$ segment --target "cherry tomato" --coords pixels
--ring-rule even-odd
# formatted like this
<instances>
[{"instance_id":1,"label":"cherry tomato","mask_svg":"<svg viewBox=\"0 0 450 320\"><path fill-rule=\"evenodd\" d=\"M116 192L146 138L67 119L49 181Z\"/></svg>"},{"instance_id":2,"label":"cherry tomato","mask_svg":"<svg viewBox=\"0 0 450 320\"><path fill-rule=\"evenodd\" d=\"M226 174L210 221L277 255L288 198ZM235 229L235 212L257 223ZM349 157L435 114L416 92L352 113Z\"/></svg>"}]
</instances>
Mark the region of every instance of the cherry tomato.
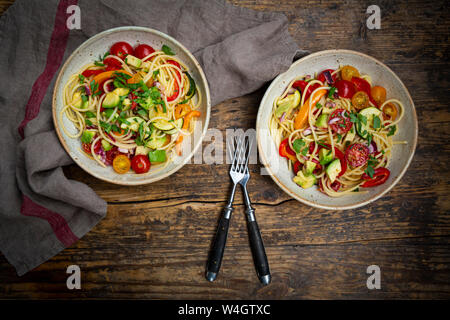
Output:
<instances>
[{"instance_id":1,"label":"cherry tomato","mask_svg":"<svg viewBox=\"0 0 450 320\"><path fill-rule=\"evenodd\" d=\"M82 72L82 75L87 78L94 75L94 76L101 73L105 72L105 70L101 69L97 69L95 70L86 70Z\"/></svg>"},{"instance_id":2,"label":"cherry tomato","mask_svg":"<svg viewBox=\"0 0 450 320\"><path fill-rule=\"evenodd\" d=\"M349 131L351 128L353 123L352 123L348 113L345 109L337 109L330 115L329 122L330 128L335 132L342 135ZM338 118L338 120L332 120L335 119Z\"/></svg>"},{"instance_id":3,"label":"cherry tomato","mask_svg":"<svg viewBox=\"0 0 450 320\"><path fill-rule=\"evenodd\" d=\"M353 83L349 81L345 80L340 80L335 83L335 87L337 88L337 92L340 97L347 98L351 99L355 93L355 87Z\"/></svg>"},{"instance_id":4,"label":"cherry tomato","mask_svg":"<svg viewBox=\"0 0 450 320\"><path fill-rule=\"evenodd\" d=\"M355 68L353 66L347 65L341 69L341 77L343 80L350 81L354 77L360 77L359 71Z\"/></svg>"},{"instance_id":5,"label":"cherry tomato","mask_svg":"<svg viewBox=\"0 0 450 320\"><path fill-rule=\"evenodd\" d=\"M295 163L297 160L295 151L293 151L290 147L288 142L288 138L285 138L280 144L279 148L279 152L280 156L284 157L289 159Z\"/></svg>"},{"instance_id":6,"label":"cherry tomato","mask_svg":"<svg viewBox=\"0 0 450 320\"><path fill-rule=\"evenodd\" d=\"M168 60L167 63L171 64L179 68L180 70L181 68L181 67L179 63L173 60ZM181 81L181 76L179 71L175 69L174 68L175 73L176 73L179 80Z\"/></svg>"},{"instance_id":7,"label":"cherry tomato","mask_svg":"<svg viewBox=\"0 0 450 320\"><path fill-rule=\"evenodd\" d=\"M91 149L92 143L82 143L82 145L83 151L90 155L92 154L91 151ZM94 153L98 153L100 151L101 147L101 144L99 139L94 147Z\"/></svg>"},{"instance_id":8,"label":"cherry tomato","mask_svg":"<svg viewBox=\"0 0 450 320\"><path fill-rule=\"evenodd\" d=\"M297 175L297 173L301 170L302 166L302 163L301 162L297 160L294 164L293 167L294 174Z\"/></svg>"},{"instance_id":9,"label":"cherry tomato","mask_svg":"<svg viewBox=\"0 0 450 320\"><path fill-rule=\"evenodd\" d=\"M336 70L330 69L326 69L321 72L317 78L317 79L323 83L328 82L324 74L325 72L329 72L331 76L333 82L328 84L333 84L336 80L336 74L332 75L332 73Z\"/></svg>"},{"instance_id":10,"label":"cherry tomato","mask_svg":"<svg viewBox=\"0 0 450 320\"><path fill-rule=\"evenodd\" d=\"M150 46L146 44L140 44L134 49L135 55L137 58L142 59L155 52L155 50Z\"/></svg>"},{"instance_id":11,"label":"cherry tomato","mask_svg":"<svg viewBox=\"0 0 450 320\"><path fill-rule=\"evenodd\" d=\"M341 185L342 184L338 181L336 180L329 186L336 192L340 189Z\"/></svg>"},{"instance_id":12,"label":"cherry tomato","mask_svg":"<svg viewBox=\"0 0 450 320\"><path fill-rule=\"evenodd\" d=\"M383 118L386 120L390 120L394 121L397 117L398 113L397 109L393 103L386 103L388 104L384 105L382 109L383 113Z\"/></svg>"},{"instance_id":13,"label":"cherry tomato","mask_svg":"<svg viewBox=\"0 0 450 320\"><path fill-rule=\"evenodd\" d=\"M122 65L121 62L114 58L110 57L111 58L105 58L103 62L106 66L105 70L108 71L118 70L122 69Z\"/></svg>"},{"instance_id":14,"label":"cherry tomato","mask_svg":"<svg viewBox=\"0 0 450 320\"><path fill-rule=\"evenodd\" d=\"M105 161L107 165L111 165L112 164L114 159L119 153L118 148L117 146L113 146L112 149L106 152L106 157Z\"/></svg>"},{"instance_id":15,"label":"cherry tomato","mask_svg":"<svg viewBox=\"0 0 450 320\"><path fill-rule=\"evenodd\" d=\"M110 53L117 56L123 60L128 54L133 55L134 53L133 47L128 43L126 42L118 42L114 44L113 44L111 48L110 49Z\"/></svg>"},{"instance_id":16,"label":"cherry tomato","mask_svg":"<svg viewBox=\"0 0 450 320\"><path fill-rule=\"evenodd\" d=\"M380 185L384 183L389 178L390 174L390 173L389 169L381 167L374 170L373 178L369 178L371 177L365 173L362 175L362 179L366 181L360 186L365 188L369 187L372 187Z\"/></svg>"},{"instance_id":17,"label":"cherry tomato","mask_svg":"<svg viewBox=\"0 0 450 320\"><path fill-rule=\"evenodd\" d=\"M386 100L386 89L383 87L379 86L375 86L371 88L371 95L374 101L379 105L383 104Z\"/></svg>"},{"instance_id":18,"label":"cherry tomato","mask_svg":"<svg viewBox=\"0 0 450 320\"><path fill-rule=\"evenodd\" d=\"M298 80L293 83L293 87L298 89L305 97L305 101L307 101L307 100L313 91L319 87L320 85L317 83L309 86L309 87L305 94L305 89L308 84L308 82L302 80Z\"/></svg>"},{"instance_id":19,"label":"cherry tomato","mask_svg":"<svg viewBox=\"0 0 450 320\"><path fill-rule=\"evenodd\" d=\"M168 102L174 101L178 96L179 92L179 86L177 81L175 81L174 84L173 92L172 95L168 96L167 99Z\"/></svg>"},{"instance_id":20,"label":"cherry tomato","mask_svg":"<svg viewBox=\"0 0 450 320\"><path fill-rule=\"evenodd\" d=\"M131 165L130 161L126 155L122 154L119 154L114 158L113 163L113 168L116 172L120 174L124 174L128 172L130 169Z\"/></svg>"},{"instance_id":21,"label":"cherry tomato","mask_svg":"<svg viewBox=\"0 0 450 320\"><path fill-rule=\"evenodd\" d=\"M351 167L354 168L362 166L366 164L369 158L369 152L370 154L368 147L363 144L357 143L356 143L347 148L345 155L346 160Z\"/></svg>"},{"instance_id":22,"label":"cherry tomato","mask_svg":"<svg viewBox=\"0 0 450 320\"><path fill-rule=\"evenodd\" d=\"M148 172L150 169L151 164L147 156L140 154L142 155L137 155L132 158L131 165L132 169L136 172L134 173L140 174Z\"/></svg>"},{"instance_id":23,"label":"cherry tomato","mask_svg":"<svg viewBox=\"0 0 450 320\"><path fill-rule=\"evenodd\" d=\"M371 87L370 83L365 80L361 78L355 77L353 77L351 81L354 85L356 89L356 91L362 91L366 92L369 97L370 102L371 102L377 107L378 107L378 103L374 100L371 94Z\"/></svg>"},{"instance_id":24,"label":"cherry tomato","mask_svg":"<svg viewBox=\"0 0 450 320\"><path fill-rule=\"evenodd\" d=\"M355 93L352 98L352 104L356 109L360 110L366 108L369 104L369 97L367 93L363 91L359 91Z\"/></svg>"}]
</instances>

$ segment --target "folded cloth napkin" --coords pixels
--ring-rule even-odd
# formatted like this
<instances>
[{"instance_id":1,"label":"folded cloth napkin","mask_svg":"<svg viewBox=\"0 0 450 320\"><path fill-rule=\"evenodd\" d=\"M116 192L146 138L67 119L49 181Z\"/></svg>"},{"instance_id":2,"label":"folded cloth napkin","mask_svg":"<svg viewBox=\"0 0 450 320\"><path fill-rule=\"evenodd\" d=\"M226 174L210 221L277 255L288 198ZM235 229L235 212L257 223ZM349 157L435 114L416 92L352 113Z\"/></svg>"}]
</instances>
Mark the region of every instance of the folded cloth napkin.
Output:
<instances>
[{"instance_id":1,"label":"folded cloth napkin","mask_svg":"<svg viewBox=\"0 0 450 320\"><path fill-rule=\"evenodd\" d=\"M289 67L295 57L307 54L298 48L288 32L288 22L284 14L260 12L234 6L222 1L180 0L136 0L132 1L114 0L61 0L33 1L17 0L0 19L0 36L2 47L0 54L0 119L0 173L2 188L0 195L0 250L20 276L41 264L78 240L106 215L107 204L89 186L65 177L61 167L73 163L60 144L53 128L51 97L56 76L63 62L79 45L93 35L113 27L132 25L154 28L170 35L185 45L196 57L203 67L210 87L213 104L254 91ZM71 5L79 6L81 17L81 29L68 30L66 22L72 13Z\"/></svg>"}]
</instances>

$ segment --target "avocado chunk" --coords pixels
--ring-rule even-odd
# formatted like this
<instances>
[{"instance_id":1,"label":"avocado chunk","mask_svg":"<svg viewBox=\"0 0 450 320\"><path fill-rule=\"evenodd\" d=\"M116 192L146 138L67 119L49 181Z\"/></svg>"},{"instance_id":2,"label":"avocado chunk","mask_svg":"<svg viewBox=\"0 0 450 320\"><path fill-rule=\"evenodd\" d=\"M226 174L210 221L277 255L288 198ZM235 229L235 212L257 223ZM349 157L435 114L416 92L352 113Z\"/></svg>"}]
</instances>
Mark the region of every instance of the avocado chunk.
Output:
<instances>
[{"instance_id":1,"label":"avocado chunk","mask_svg":"<svg viewBox=\"0 0 450 320\"><path fill-rule=\"evenodd\" d=\"M338 175L341 171L342 169L341 164L339 159L335 159L328 165L326 169L326 173L332 184L335 181Z\"/></svg>"},{"instance_id":2,"label":"avocado chunk","mask_svg":"<svg viewBox=\"0 0 450 320\"><path fill-rule=\"evenodd\" d=\"M316 167L316 163L312 161L307 160L305 163L305 165L303 167L304 173L305 175L309 175L313 173L313 172Z\"/></svg>"},{"instance_id":3,"label":"avocado chunk","mask_svg":"<svg viewBox=\"0 0 450 320\"><path fill-rule=\"evenodd\" d=\"M135 155L147 155L149 153L150 149L144 146L137 146L135 150Z\"/></svg>"},{"instance_id":4,"label":"avocado chunk","mask_svg":"<svg viewBox=\"0 0 450 320\"><path fill-rule=\"evenodd\" d=\"M73 106L76 108L83 109L87 108L89 103L87 98L88 97L84 96L84 101L81 92L78 91L74 93L73 98Z\"/></svg>"},{"instance_id":5,"label":"avocado chunk","mask_svg":"<svg viewBox=\"0 0 450 320\"><path fill-rule=\"evenodd\" d=\"M300 170L297 174L293 179L294 182L300 186L305 189L307 189L313 186L317 181L316 177L313 175L306 175L301 171Z\"/></svg>"},{"instance_id":6,"label":"avocado chunk","mask_svg":"<svg viewBox=\"0 0 450 320\"><path fill-rule=\"evenodd\" d=\"M102 106L105 108L113 108L117 106L120 102L120 96L113 92L108 92L110 93L107 93L103 101Z\"/></svg>"},{"instance_id":7,"label":"avocado chunk","mask_svg":"<svg viewBox=\"0 0 450 320\"><path fill-rule=\"evenodd\" d=\"M351 143L354 139L356 134L354 126L353 125L346 135L344 141L343 140L344 146L347 142Z\"/></svg>"},{"instance_id":8,"label":"avocado chunk","mask_svg":"<svg viewBox=\"0 0 450 320\"><path fill-rule=\"evenodd\" d=\"M287 112L295 108L300 104L300 100L301 96L299 91L297 89L293 94L289 95L283 99L278 101L277 104L277 108L275 112L276 117L281 117L283 113Z\"/></svg>"},{"instance_id":9,"label":"avocado chunk","mask_svg":"<svg viewBox=\"0 0 450 320\"><path fill-rule=\"evenodd\" d=\"M126 56L125 61L127 64L136 68L139 68L141 65L142 64L142 60L132 55L127 55L127 58Z\"/></svg>"},{"instance_id":10,"label":"avocado chunk","mask_svg":"<svg viewBox=\"0 0 450 320\"><path fill-rule=\"evenodd\" d=\"M129 91L129 89L125 88L117 88L113 91L111 91L119 96L123 96L128 95Z\"/></svg>"},{"instance_id":11,"label":"avocado chunk","mask_svg":"<svg viewBox=\"0 0 450 320\"><path fill-rule=\"evenodd\" d=\"M82 135L81 138L81 142L85 143L87 144L92 142L96 134L96 131L92 130L85 130Z\"/></svg>"},{"instance_id":12,"label":"avocado chunk","mask_svg":"<svg viewBox=\"0 0 450 320\"><path fill-rule=\"evenodd\" d=\"M148 153L148 156L151 163L155 163L164 162L166 161L166 154L165 150L153 150Z\"/></svg>"},{"instance_id":13,"label":"avocado chunk","mask_svg":"<svg viewBox=\"0 0 450 320\"><path fill-rule=\"evenodd\" d=\"M380 116L382 115L382 111L375 107L371 107L363 109L359 112L358 116L361 120L361 118L365 119L365 124L364 121L360 121L357 123L356 128L358 133L362 138L367 139L368 135L368 128L373 125L373 120L375 116L381 117Z\"/></svg>"},{"instance_id":14,"label":"avocado chunk","mask_svg":"<svg viewBox=\"0 0 450 320\"><path fill-rule=\"evenodd\" d=\"M108 151L112 149L112 146L107 140L103 139L101 141L102 148L103 146L104 151Z\"/></svg>"},{"instance_id":15,"label":"avocado chunk","mask_svg":"<svg viewBox=\"0 0 450 320\"><path fill-rule=\"evenodd\" d=\"M332 151L325 148L321 148L319 152L319 161L321 165L325 165L332 161L333 160L333 156Z\"/></svg>"},{"instance_id":16,"label":"avocado chunk","mask_svg":"<svg viewBox=\"0 0 450 320\"><path fill-rule=\"evenodd\" d=\"M317 119L315 125L319 128L327 128L328 126L328 115L326 114L321 114Z\"/></svg>"}]
</instances>

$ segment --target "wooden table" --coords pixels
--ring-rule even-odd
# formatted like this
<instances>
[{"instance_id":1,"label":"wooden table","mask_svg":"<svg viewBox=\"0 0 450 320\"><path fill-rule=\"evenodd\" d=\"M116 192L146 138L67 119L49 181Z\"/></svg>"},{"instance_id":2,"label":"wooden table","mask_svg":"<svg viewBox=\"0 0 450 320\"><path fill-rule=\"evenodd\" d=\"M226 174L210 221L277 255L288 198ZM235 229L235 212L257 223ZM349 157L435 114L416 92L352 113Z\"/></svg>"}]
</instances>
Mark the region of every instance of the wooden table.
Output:
<instances>
[{"instance_id":1,"label":"wooden table","mask_svg":"<svg viewBox=\"0 0 450 320\"><path fill-rule=\"evenodd\" d=\"M333 1L272 1L232 0L234 4L258 10L284 12L289 19L291 33L299 46L312 52L333 48L343 48L361 51L381 60L394 70L408 87L416 106L419 122L419 139L415 157L407 173L395 188L376 202L360 209L343 211L328 211L311 208L290 198L267 176L259 176L260 165L252 165L249 187L264 240L274 280L264 288L256 278L248 242L242 195L238 192L221 274L213 284L203 278L208 249L230 189L226 165L187 165L171 177L147 186L131 187L116 186L93 178L74 165L65 170L70 177L86 183L108 202L108 215L94 229L78 242L35 270L19 278L4 257L0 257L0 298L107 298L210 299L214 298L317 299L329 298L348 299L450 298L450 203L449 198L450 122L449 101L450 74L448 61L449 51L450 9L447 1L434 1L428 5L420 1L362 1L340 4ZM263 88L253 94L229 100L213 108L210 127L224 130L233 127L254 128L258 106L264 92ZM70 291L66 288L66 268L72 264L80 265L82 272L82 289ZM366 8L375 2L381 6L381 30L366 29ZM381 290L368 290L366 268L373 264L381 267ZM13 1L0 1L1 12Z\"/></svg>"}]
</instances>

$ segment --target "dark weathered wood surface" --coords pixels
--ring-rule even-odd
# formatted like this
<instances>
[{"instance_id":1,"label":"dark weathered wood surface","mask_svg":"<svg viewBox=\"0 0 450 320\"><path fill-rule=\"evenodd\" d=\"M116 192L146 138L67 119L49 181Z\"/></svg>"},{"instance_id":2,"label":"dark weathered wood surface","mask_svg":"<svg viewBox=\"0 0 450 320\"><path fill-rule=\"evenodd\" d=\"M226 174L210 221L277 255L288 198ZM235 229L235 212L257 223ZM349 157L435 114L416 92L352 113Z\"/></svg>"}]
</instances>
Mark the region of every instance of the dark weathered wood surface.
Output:
<instances>
[{"instance_id":1,"label":"dark weathered wood surface","mask_svg":"<svg viewBox=\"0 0 450 320\"><path fill-rule=\"evenodd\" d=\"M242 196L238 194L221 273L216 282L210 283L203 278L208 250L219 214L226 200L230 186L225 165L187 165L171 177L148 186L126 187L112 185L91 177L75 165L64 170L70 177L88 184L109 203L107 217L80 241L38 268L19 278L4 257L0 257L0 298L181 298L198 299L221 298L282 298L287 299L310 298L376 298L450 298L450 176L448 167L450 158L449 62L450 11L448 1L379 1L382 17L381 30L367 30L365 26L366 9L373 1L308 1L232 0L234 4L259 10L283 12L289 17L290 31L299 46L312 52L334 48L358 50L383 61L395 71L408 87L415 103L419 121L419 140L415 157L407 173L397 186L383 198L361 209L337 212L314 209L295 201L282 192L269 177L259 175L259 165L252 165L253 176L249 183L250 195L255 205L273 275L273 282L268 287L261 287L256 277L248 244ZM213 108L210 127L222 130L232 127L254 128L259 102L264 92L263 88L251 95L227 101ZM80 265L82 272L82 290L70 291L66 288L66 267L72 264ZM382 273L381 290L368 290L366 268L373 264L379 265ZM0 2L0 12L6 9L13 0Z\"/></svg>"}]
</instances>

